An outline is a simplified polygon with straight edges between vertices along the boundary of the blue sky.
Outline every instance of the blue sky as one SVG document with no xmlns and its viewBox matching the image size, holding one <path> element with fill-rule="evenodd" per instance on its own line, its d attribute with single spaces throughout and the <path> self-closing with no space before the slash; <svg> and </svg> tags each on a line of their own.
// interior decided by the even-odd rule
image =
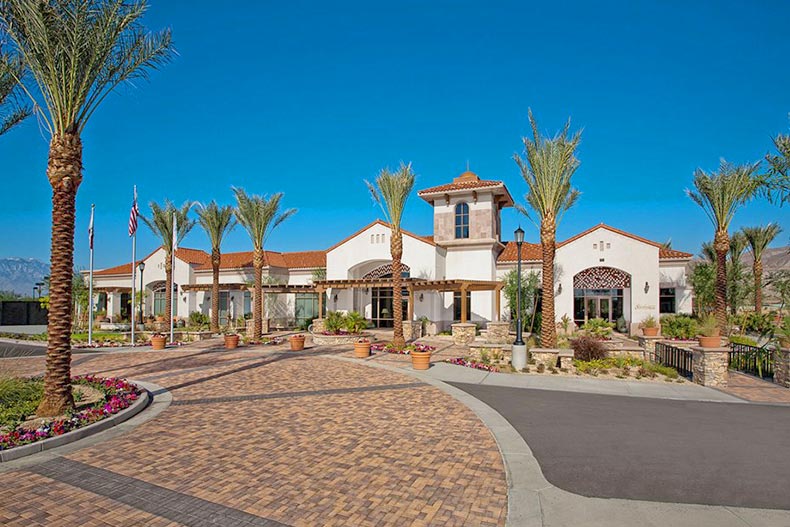
<svg viewBox="0 0 790 527">
<path fill-rule="evenodd" d="M 131 258 L 126 228 L 133 185 L 137 185 L 144 214 L 149 200 L 231 202 L 231 184 L 255 193 L 285 192 L 284 204 L 300 211 L 276 231 L 266 247 L 273 250 L 325 249 L 380 215 L 363 184 L 382 168 L 411 160 L 418 175 L 417 189 L 448 182 L 469 164 L 482 178 L 504 180 L 518 201 L 527 189 L 511 156 L 523 149 L 519 138 L 528 132 L 527 111 L 531 106 L 542 129 L 551 134 L 570 116 L 574 127 L 584 128 L 575 183 L 584 195 L 559 226 L 560 240 L 602 221 L 660 242 L 671 238 L 676 248 L 693 252 L 713 233 L 706 217 L 684 194 L 695 168 L 715 169 L 721 156 L 735 162 L 755 161 L 771 149 L 771 136 L 790 128 L 790 70 L 785 66 L 790 47 L 786 32 L 790 6 L 787 2 L 664 1 L 620 2 L 471 2 L 467 1 L 347 2 L 243 2 L 234 9 L 213 1 L 151 0 L 146 22 L 149 28 L 172 27 L 179 56 L 149 81 L 122 88 L 103 105 L 84 133 L 84 181 L 79 191 L 75 265 L 88 267 L 87 226 L 91 202 L 96 204 L 96 268 L 123 263 Z M 45 174 L 48 141 L 33 119 L 0 140 L 5 198 L 0 213 L 0 256 L 49 257 L 50 191 Z M 790 231 L 790 206 L 780 208 L 757 200 L 738 213 L 734 227 L 777 221 Z M 431 207 L 413 196 L 403 226 L 422 235 L 432 232 Z M 537 241 L 537 228 L 509 208 L 503 215 L 504 233 L 524 225 L 529 241 Z M 250 250 L 247 235 L 239 228 L 228 239 L 224 251 Z M 157 243 L 143 225 L 137 247 L 147 254 Z M 206 237 L 196 228 L 182 245 L 207 249 Z"/>
</svg>

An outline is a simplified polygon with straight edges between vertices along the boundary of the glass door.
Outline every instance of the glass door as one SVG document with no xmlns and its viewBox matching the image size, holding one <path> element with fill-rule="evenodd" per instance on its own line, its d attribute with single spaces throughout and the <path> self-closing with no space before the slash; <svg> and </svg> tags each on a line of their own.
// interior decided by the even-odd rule
<svg viewBox="0 0 790 527">
<path fill-rule="evenodd" d="M 229 302 L 230 298 L 229 295 L 229 291 L 220 291 L 219 296 L 219 307 L 218 311 L 219 319 L 219 324 L 223 326 L 229 324 Z"/>
<path fill-rule="evenodd" d="M 611 311 L 611 297 L 599 297 L 598 300 L 598 318 L 602 318 L 607 321 L 612 322 Z"/>
</svg>

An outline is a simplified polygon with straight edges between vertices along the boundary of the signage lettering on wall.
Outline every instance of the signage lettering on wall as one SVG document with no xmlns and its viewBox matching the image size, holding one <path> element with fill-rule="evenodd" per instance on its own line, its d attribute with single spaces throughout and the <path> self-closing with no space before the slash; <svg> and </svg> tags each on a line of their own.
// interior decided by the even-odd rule
<svg viewBox="0 0 790 527">
<path fill-rule="evenodd" d="M 635 307 L 636 310 L 654 310 L 656 307 L 653 305 L 647 305 L 637 304 Z"/>
</svg>

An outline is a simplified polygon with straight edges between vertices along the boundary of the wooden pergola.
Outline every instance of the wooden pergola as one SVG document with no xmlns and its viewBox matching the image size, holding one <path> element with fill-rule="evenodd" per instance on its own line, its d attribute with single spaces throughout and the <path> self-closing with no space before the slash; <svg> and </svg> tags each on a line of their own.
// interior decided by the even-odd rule
<svg viewBox="0 0 790 527">
<path fill-rule="evenodd" d="M 306 292 L 315 292 L 315 286 L 308 284 L 262 284 L 262 292 L 268 294 L 282 294 Z M 255 285 L 244 283 L 219 283 L 220 290 L 230 290 L 253 291 Z M 211 291 L 213 284 L 188 284 L 181 286 L 184 291 Z"/>
<path fill-rule="evenodd" d="M 408 300 L 408 311 L 406 320 L 413 320 L 414 311 L 414 291 L 459 292 L 461 297 L 461 323 L 467 322 L 467 292 L 478 291 L 495 291 L 495 321 L 499 320 L 501 305 L 501 289 L 505 286 L 504 282 L 498 281 L 468 280 L 453 279 L 447 280 L 430 280 L 414 278 L 404 278 L 401 282 L 402 287 L 407 290 Z M 323 313 L 323 295 L 329 289 L 354 289 L 378 287 L 394 287 L 393 279 L 389 278 L 377 278 L 375 279 L 349 279 L 316 281 L 313 285 L 314 291 L 318 293 L 319 313 Z"/>
</svg>

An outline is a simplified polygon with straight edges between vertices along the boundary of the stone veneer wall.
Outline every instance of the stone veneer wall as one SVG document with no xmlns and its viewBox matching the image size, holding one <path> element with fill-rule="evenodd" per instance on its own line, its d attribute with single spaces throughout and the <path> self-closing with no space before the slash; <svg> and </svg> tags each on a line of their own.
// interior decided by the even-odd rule
<svg viewBox="0 0 790 527">
<path fill-rule="evenodd" d="M 728 368 L 729 348 L 706 348 L 696 347 L 692 349 L 693 355 L 692 363 L 693 381 L 704 386 L 715 387 L 726 387 L 728 383 L 729 373 Z"/>
<path fill-rule="evenodd" d="M 785 387 L 790 388 L 790 349 L 784 348 L 774 351 L 774 382 L 779 385 Z"/>
<path fill-rule="evenodd" d="M 318 318 L 313 320 L 312 325 L 312 332 L 315 333 L 321 333 L 325 331 L 326 329 L 325 323 L 325 319 L 321 318 Z"/>
<path fill-rule="evenodd" d="M 505 344 L 512 343 L 509 332 L 510 322 L 488 322 L 487 327 L 486 342 L 494 344 Z"/>
<path fill-rule="evenodd" d="M 457 323 L 452 325 L 452 334 L 453 340 L 456 345 L 467 345 L 475 340 L 476 332 L 476 325 L 471 323 Z"/>
<path fill-rule="evenodd" d="M 403 320 L 403 327 L 404 339 L 408 341 L 419 339 L 422 335 L 422 323 L 419 321 L 415 321 Z"/>
<path fill-rule="evenodd" d="M 639 346 L 644 349 L 644 353 L 645 359 L 655 363 L 655 355 L 656 343 L 664 339 L 660 336 L 652 337 L 638 336 L 638 340 Z"/>
<path fill-rule="evenodd" d="M 533 348 L 529 350 L 530 358 L 535 361 L 536 364 L 543 364 L 547 367 L 556 367 L 558 360 L 559 354 L 561 350 L 548 348 Z"/>
</svg>

